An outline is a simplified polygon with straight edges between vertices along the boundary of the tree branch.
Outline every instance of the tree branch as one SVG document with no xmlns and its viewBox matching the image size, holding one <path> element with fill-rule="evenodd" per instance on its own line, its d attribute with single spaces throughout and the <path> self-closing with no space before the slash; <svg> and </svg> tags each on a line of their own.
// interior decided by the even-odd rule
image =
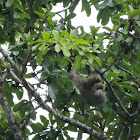
<svg viewBox="0 0 140 140">
<path fill-rule="evenodd" d="M 16 140 L 24 140 L 23 135 L 22 137 L 21 131 L 19 127 L 19 125 L 16 121 L 15 117 L 9 105 L 8 104 L 8 103 L 5 96 L 3 92 L 4 92 L 4 82 L 3 84 L 5 77 L 6 79 L 6 75 L 8 74 L 4 74 L 0 81 L 0 102 L 7 118 L 9 124 L 14 136 Z"/>
<path fill-rule="evenodd" d="M 70 6 L 60 11 L 56 12 L 56 14 L 63 12 L 73 7 L 77 0 L 73 0 L 75 1 L 71 3 Z"/>
<path fill-rule="evenodd" d="M 20 79 L 18 78 L 12 70 L 13 69 L 10 69 L 10 73 L 15 80 L 19 83 L 21 83 Z"/>
</svg>

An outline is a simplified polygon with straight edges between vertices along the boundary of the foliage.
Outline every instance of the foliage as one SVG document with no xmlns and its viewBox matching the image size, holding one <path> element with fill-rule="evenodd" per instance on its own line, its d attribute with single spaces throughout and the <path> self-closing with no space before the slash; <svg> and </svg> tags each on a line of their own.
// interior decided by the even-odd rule
<svg viewBox="0 0 140 140">
<path fill-rule="evenodd" d="M 33 140 L 46 139 L 74 139 L 69 135 L 69 131 L 78 132 L 77 139 L 82 139 L 82 134 L 86 131 L 89 135 L 89 139 L 102 139 L 100 135 L 91 132 L 92 129 L 104 136 L 103 139 L 116 139 L 114 140 L 137 139 L 140 137 L 140 62 L 140 0 L 82 0 L 82 7 L 81 11 L 85 11 L 88 17 L 91 15 L 91 8 L 92 4 L 98 10 L 97 21 L 103 25 L 104 32 L 99 33 L 100 27 L 90 26 L 91 33 L 86 33 L 82 27 L 75 28 L 70 22 L 76 15 L 74 11 L 80 1 L 76 0 L 47 0 L 49 1 L 41 0 L 37 1 L 31 0 L 0 0 L 0 51 L 2 54 L 0 61 L 0 101 L 1 105 L 0 110 L 0 139 L 14 139 L 14 134 L 5 111 L 10 108 L 14 115 L 20 132 L 22 133 L 22 137 L 27 138 L 33 134 Z M 72 67 L 78 71 L 83 78 L 87 76 L 94 71 L 98 72 L 102 77 L 102 82 L 106 83 L 107 100 L 104 105 L 95 107 L 90 107 L 83 102 L 79 92 L 69 79 L 69 72 Z M 38 113 L 37 108 L 42 108 L 48 111 L 48 115 L 39 115 L 41 121 L 35 122 Z M 61 2 L 63 3 L 64 10 L 56 12 L 52 12 L 52 7 Z M 5 108 L 1 96 L 5 96 L 8 103 Z M 91 128 L 90 130 L 82 128 L 82 123 Z M 111 20 L 113 27 L 104 26 Z M 56 21 L 54 19 L 56 15 L 60 16 L 60 20 Z M 51 111 L 44 103 L 51 105 Z M 68 122 L 63 116 L 68 117 Z M 60 14 L 64 12 L 64 18 Z M 78 120 L 75 122 L 69 118 Z M 36 80 L 38 83 L 31 83 Z M 39 93 L 36 95 L 36 90 Z M 42 92 L 42 86 L 44 91 Z"/>
</svg>

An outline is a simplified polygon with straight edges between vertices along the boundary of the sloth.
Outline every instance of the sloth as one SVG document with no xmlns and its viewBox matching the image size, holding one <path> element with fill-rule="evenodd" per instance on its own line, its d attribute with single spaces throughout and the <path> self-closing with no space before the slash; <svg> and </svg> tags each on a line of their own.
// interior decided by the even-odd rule
<svg viewBox="0 0 140 140">
<path fill-rule="evenodd" d="M 72 69 L 69 74 L 69 77 L 75 85 L 79 90 L 81 94 L 82 98 L 84 101 L 86 103 L 91 106 L 95 106 L 103 104 L 105 102 L 106 98 L 105 85 L 101 83 L 100 84 L 101 78 L 99 74 L 91 74 L 88 78 L 82 79 L 79 77 L 78 72 Z"/>
</svg>

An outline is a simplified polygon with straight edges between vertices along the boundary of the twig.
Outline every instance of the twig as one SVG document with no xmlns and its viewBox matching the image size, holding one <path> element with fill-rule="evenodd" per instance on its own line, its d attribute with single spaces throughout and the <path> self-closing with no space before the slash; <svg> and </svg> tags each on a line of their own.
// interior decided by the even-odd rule
<svg viewBox="0 0 140 140">
<path fill-rule="evenodd" d="M 103 118 L 99 111 L 97 111 L 97 114 L 100 120 L 100 128 L 102 132 L 103 135 L 104 133 L 104 128 L 105 124 L 103 124 Z"/>
<path fill-rule="evenodd" d="M 135 117 L 140 111 L 140 100 L 139 100 L 137 109 L 136 110 L 132 115 L 131 113 L 131 117 Z"/>
<path fill-rule="evenodd" d="M 111 65 L 109 65 L 107 69 L 102 73 L 102 75 L 108 71 L 109 69 L 110 71 L 110 69 L 114 64 L 115 60 Z"/>
<path fill-rule="evenodd" d="M 127 70 L 123 68 L 118 65 L 116 65 L 116 69 L 117 68 L 129 74 L 132 78 L 135 83 L 140 87 L 140 83 L 138 82 L 136 78 L 132 73 Z"/>
<path fill-rule="evenodd" d="M 64 9 L 57 12 L 55 13 L 57 14 L 65 11 L 73 7 L 77 0 L 73 0 L 75 1 L 71 3 L 70 6 Z"/>
<path fill-rule="evenodd" d="M 32 113 L 40 107 L 40 105 L 38 106 L 30 111 L 29 111 L 27 115 L 23 118 L 22 119 L 20 122 L 20 128 L 22 128 L 29 122 L 24 120 L 27 120 Z"/>
<path fill-rule="evenodd" d="M 121 33 L 119 34 L 127 35 L 133 38 L 137 38 L 135 39 L 139 38 L 140 39 L 139 35 L 138 37 L 129 33 L 127 34 L 123 34 L 125 33 L 121 32 L 118 30 L 117 32 Z"/>
<path fill-rule="evenodd" d="M 132 137 L 137 138 L 139 135 L 140 137 L 140 132 L 139 132 Z"/>
</svg>

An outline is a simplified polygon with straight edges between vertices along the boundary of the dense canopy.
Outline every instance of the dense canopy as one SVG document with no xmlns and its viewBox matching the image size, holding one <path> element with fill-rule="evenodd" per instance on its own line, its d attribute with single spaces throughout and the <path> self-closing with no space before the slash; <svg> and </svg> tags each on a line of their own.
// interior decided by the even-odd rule
<svg viewBox="0 0 140 140">
<path fill-rule="evenodd" d="M 116 140 L 137 140 L 140 136 L 140 0 L 49 0 L 1 0 L 0 3 L 0 140 L 22 140 L 26 139 L 41 140 L 52 140 L 56 139 L 61 140 L 71 140 L 75 138 L 78 140 L 86 140 L 85 136 L 90 140 L 101 139 L 105 140 L 109 139 Z M 78 71 L 79 76 L 82 78 L 88 77 L 93 72 L 100 74 L 102 83 L 106 85 L 106 93 L 107 98 L 105 104 L 98 106 L 88 106 L 82 99 L 80 93 L 69 78 L 69 72 L 72 68 Z M 98 27 L 93 24 L 90 28 L 90 33 L 85 32 L 83 26 L 75 27 L 71 23 L 72 19 L 76 16 L 75 9 L 81 1 L 82 7 L 80 12 L 85 11 L 88 18 L 91 14 L 91 9 L 93 5 L 98 12 L 96 20 L 103 26 Z M 63 9 L 54 13 L 51 9 L 59 3 L 63 3 Z M 113 27 L 106 26 L 110 20 Z M 60 18 L 56 20 L 56 15 Z"/>
</svg>

